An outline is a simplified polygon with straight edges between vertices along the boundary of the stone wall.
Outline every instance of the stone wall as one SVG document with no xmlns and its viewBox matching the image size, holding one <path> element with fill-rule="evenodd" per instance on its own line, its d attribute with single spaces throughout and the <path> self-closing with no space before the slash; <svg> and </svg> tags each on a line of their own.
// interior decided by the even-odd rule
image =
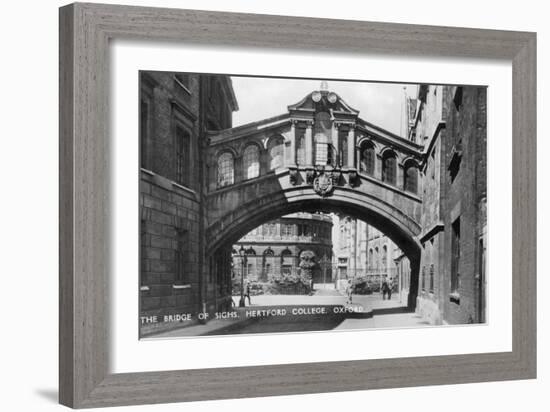
<svg viewBox="0 0 550 412">
<path fill-rule="evenodd" d="M 200 310 L 199 301 L 200 294 L 199 263 L 199 210 L 200 204 L 195 193 L 177 186 L 170 180 L 142 170 L 140 197 L 141 217 L 141 305 L 140 312 L 142 316 L 161 315 L 179 313 L 194 313 Z M 179 253 L 183 254 L 179 262 L 176 257 Z M 184 244 L 183 251 L 180 244 L 183 240 Z"/>
<path fill-rule="evenodd" d="M 482 87 L 426 86 L 421 95 L 421 116 L 423 120 L 417 124 L 416 136 L 424 136 L 425 148 L 425 160 L 422 166 L 422 232 L 419 237 L 422 247 L 417 305 L 417 312 L 432 324 L 481 322 L 484 318 L 481 308 L 485 292 L 478 275 L 483 270 L 480 266 L 480 244 L 486 225 L 485 205 L 486 199 L 486 89 Z M 453 249 L 453 223 L 457 228 L 460 220 L 460 232 L 459 249 Z M 453 255 L 459 250 L 458 267 L 458 282 L 453 279 Z"/>
<path fill-rule="evenodd" d="M 231 127 L 231 111 L 237 108 L 229 77 L 165 72 L 140 72 L 140 163 L 140 318 L 148 320 L 141 330 L 142 336 L 153 330 L 179 326 L 177 322 L 165 322 L 167 316 L 178 314 L 191 315 L 195 321 L 199 312 L 213 312 L 228 305 L 227 299 L 223 300 L 227 293 L 220 285 L 227 283 L 225 278 L 230 276 L 229 272 L 220 272 L 216 260 L 205 256 L 205 228 L 208 220 L 204 210 L 205 202 L 203 192 L 206 187 L 206 162 L 203 148 L 206 142 L 207 128 L 214 130 Z"/>
<path fill-rule="evenodd" d="M 482 87 L 431 86 L 425 89 L 423 116 L 441 117 L 442 123 L 434 129 L 434 119 L 425 119 L 419 126 L 417 136 L 427 132 L 422 128 L 422 124 L 431 124 L 436 133 L 425 140 L 426 159 L 423 165 L 422 233 L 420 237 L 422 248 L 417 305 L 417 312 L 432 324 L 448 323 L 455 324 L 482 322 L 484 318 L 482 307 L 485 293 L 484 285 L 480 281 L 479 274 L 484 270 L 480 266 L 480 241 L 484 242 L 486 189 L 486 89 Z M 438 92 L 442 99 L 437 112 L 428 106 Z M 453 246 L 453 237 L 458 226 L 460 235 L 457 248 Z M 459 274 L 453 279 L 453 258 L 458 261 L 454 272 Z M 452 255 L 460 254 L 458 259 Z"/>
<path fill-rule="evenodd" d="M 451 323 L 467 323 L 480 321 L 478 303 L 486 291 L 479 288 L 480 260 L 480 241 L 486 221 L 484 210 L 487 183 L 486 178 L 487 145 L 486 138 L 486 87 L 463 87 L 453 89 L 449 96 L 449 115 L 447 119 L 446 164 L 448 165 L 460 155 L 460 162 L 453 179 L 451 171 L 447 169 L 447 179 L 444 221 L 445 227 L 451 229 L 454 222 L 460 219 L 460 255 L 458 267 L 459 280 L 457 289 L 448 291 L 455 296 L 448 296 L 445 302 L 445 320 Z M 447 257 L 445 274 L 447 286 L 451 284 L 451 255 Z M 447 230 L 446 234 L 447 252 L 450 252 L 452 230 Z M 462 93 L 461 99 L 456 95 Z"/>
</svg>

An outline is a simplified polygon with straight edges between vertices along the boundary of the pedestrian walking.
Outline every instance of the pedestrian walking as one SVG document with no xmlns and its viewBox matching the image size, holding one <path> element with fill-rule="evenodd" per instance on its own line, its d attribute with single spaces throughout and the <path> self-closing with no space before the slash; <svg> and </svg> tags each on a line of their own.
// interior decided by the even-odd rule
<svg viewBox="0 0 550 412">
<path fill-rule="evenodd" d="M 351 305 L 352 303 L 352 297 L 353 287 L 351 279 L 348 279 L 348 285 L 346 289 L 347 299 L 346 305 Z"/>
<path fill-rule="evenodd" d="M 387 276 L 384 276 L 381 289 L 382 289 L 382 293 L 383 299 L 384 301 L 386 298 L 386 296 L 388 293 L 391 299 L 391 292 L 389 292 L 388 287 L 388 285 Z"/>
<path fill-rule="evenodd" d="M 391 300 L 392 291 L 393 287 L 393 280 L 390 276 L 388 283 L 387 284 L 387 288 L 388 300 Z"/>
</svg>

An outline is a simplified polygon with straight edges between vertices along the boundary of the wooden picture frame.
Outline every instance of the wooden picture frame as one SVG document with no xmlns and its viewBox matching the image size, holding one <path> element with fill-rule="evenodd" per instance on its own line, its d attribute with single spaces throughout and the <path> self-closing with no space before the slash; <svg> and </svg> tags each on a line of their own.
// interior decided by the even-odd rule
<svg viewBox="0 0 550 412">
<path fill-rule="evenodd" d="M 76 3 L 60 8 L 60 307 L 59 314 L 60 403 L 75 408 L 281 395 L 536 378 L 536 33 L 350 21 L 264 15 Z M 513 298 L 512 352 L 404 358 L 136 373 L 110 374 L 106 303 L 108 298 L 106 232 L 109 219 L 105 212 L 107 203 L 109 76 L 109 40 L 115 38 L 189 42 L 204 45 L 233 45 L 269 48 L 335 50 L 357 53 L 407 54 L 440 57 L 493 58 L 511 61 L 513 69 L 513 234 Z"/>
</svg>

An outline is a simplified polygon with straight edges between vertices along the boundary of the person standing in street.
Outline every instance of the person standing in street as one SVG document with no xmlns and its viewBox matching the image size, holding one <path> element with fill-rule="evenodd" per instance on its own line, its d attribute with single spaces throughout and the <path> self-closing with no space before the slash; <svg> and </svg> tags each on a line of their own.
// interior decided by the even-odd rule
<svg viewBox="0 0 550 412">
<path fill-rule="evenodd" d="M 347 299 L 346 305 L 351 305 L 352 303 L 352 295 L 353 289 L 352 280 L 350 279 L 348 279 L 348 285 L 346 289 Z"/>
<path fill-rule="evenodd" d="M 382 283 L 382 288 L 381 286 L 383 299 L 384 301 L 386 298 L 386 294 L 390 293 L 389 294 L 389 295 L 391 299 L 391 292 L 388 292 L 388 286 L 387 276 L 384 276 Z"/>
</svg>

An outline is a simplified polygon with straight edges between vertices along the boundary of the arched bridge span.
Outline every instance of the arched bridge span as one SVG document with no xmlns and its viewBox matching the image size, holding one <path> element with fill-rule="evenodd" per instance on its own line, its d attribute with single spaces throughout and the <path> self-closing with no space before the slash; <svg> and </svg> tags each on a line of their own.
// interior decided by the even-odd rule
<svg viewBox="0 0 550 412">
<path fill-rule="evenodd" d="M 407 256 L 411 263 L 411 289 L 408 304 L 414 305 L 418 283 L 420 248 L 417 238 L 421 230 L 420 220 L 422 201 L 418 195 L 419 169 L 424 159 L 421 146 L 397 136 L 358 117 L 359 112 L 349 106 L 336 94 L 325 90 L 311 93 L 300 102 L 288 107 L 288 113 L 210 135 L 208 148 L 207 233 L 208 254 L 211 256 L 235 243 L 248 232 L 263 223 L 281 216 L 300 211 L 320 211 L 347 214 L 365 221 L 387 235 Z"/>
</svg>

